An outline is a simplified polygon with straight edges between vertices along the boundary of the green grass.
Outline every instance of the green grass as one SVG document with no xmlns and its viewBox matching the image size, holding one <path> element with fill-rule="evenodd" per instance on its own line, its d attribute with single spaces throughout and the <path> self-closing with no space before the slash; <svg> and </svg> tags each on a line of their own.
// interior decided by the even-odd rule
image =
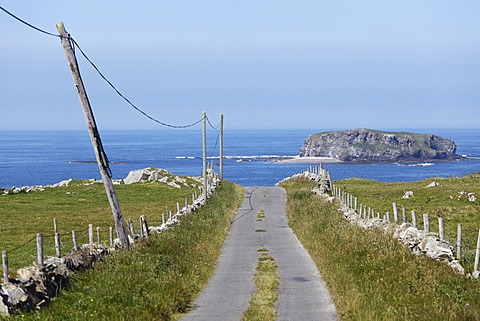
<svg viewBox="0 0 480 321">
<path fill-rule="evenodd" d="M 476 245 L 480 223 L 480 174 L 472 174 L 465 177 L 439 178 L 430 178 L 422 181 L 410 182 L 383 183 L 376 181 L 357 178 L 333 182 L 335 185 L 357 197 L 358 202 L 371 207 L 383 214 L 388 211 L 393 218 L 392 202 L 397 202 L 399 219 L 402 215 L 402 206 L 405 207 L 408 220 L 411 221 L 411 211 L 415 209 L 417 218 L 417 226 L 423 227 L 422 213 L 429 214 L 431 231 L 438 232 L 438 218 L 444 218 L 445 233 L 452 240 L 456 239 L 457 224 L 462 223 L 463 239 L 469 249 L 473 251 Z M 470 193 L 475 193 L 477 200 L 473 202 L 469 201 L 466 196 L 460 196 L 461 190 Z M 401 199 L 406 191 L 414 191 L 414 198 Z M 426 186 L 433 181 L 437 182 L 440 186 L 426 188 Z M 471 269 L 474 265 L 469 263 L 467 267 Z"/>
<path fill-rule="evenodd" d="M 242 317 L 242 321 L 274 321 L 276 312 L 275 307 L 275 303 L 277 299 L 277 291 L 279 284 L 279 275 L 277 272 L 277 267 L 272 256 L 267 253 L 260 253 L 256 274 L 254 276 L 254 281 L 256 289 L 251 299 L 249 308 L 244 313 Z M 264 248 L 260 248 L 258 252 L 264 252 Z"/>
<path fill-rule="evenodd" d="M 9 251 L 9 259 L 12 269 L 27 265 L 34 261 L 36 254 L 32 250 L 36 247 L 34 239 L 26 245 L 15 251 L 10 251 L 35 237 L 37 233 L 45 233 L 45 250 L 47 255 L 53 255 L 53 219 L 57 218 L 59 233 L 62 233 L 63 251 L 69 251 L 73 246 L 70 235 L 72 230 L 81 231 L 77 234 L 78 242 L 88 243 L 88 224 L 93 224 L 94 229 L 100 227 L 104 242 L 108 244 L 108 231 L 110 226 L 114 226 L 114 222 L 103 184 L 84 185 L 86 181 L 74 181 L 68 187 L 48 188 L 44 191 L 6 195 L 0 195 L 0 213 L 2 220 L 0 227 L 0 249 Z M 192 203 L 192 193 L 198 189 L 191 187 L 173 188 L 161 183 L 148 182 L 129 185 L 119 185 L 115 186 L 119 201 L 125 220 L 132 219 L 137 231 L 139 224 L 139 215 L 146 214 L 149 225 L 161 225 L 162 215 L 167 207 L 175 212 L 177 201 L 183 208 L 186 197 Z"/>
<path fill-rule="evenodd" d="M 33 320 L 83 320 L 95 318 L 101 320 L 169 320 L 174 319 L 184 312 L 208 281 L 214 270 L 215 264 L 234 215 L 244 196 L 242 188 L 229 182 L 223 182 L 206 206 L 184 218 L 179 226 L 157 235 L 153 235 L 147 240 L 134 246 L 131 251 L 116 251 L 93 269 L 77 274 L 74 278 L 70 288 L 62 292 L 49 306 L 38 313 L 24 316 L 18 315 L 12 319 Z M 126 212 L 134 211 L 130 215 L 155 212 L 159 222 L 166 203 L 173 207 L 177 199 L 182 198 L 178 190 L 166 190 L 162 194 L 162 186 L 155 184 L 134 184 L 118 188 L 119 199 Z M 76 196 L 89 199 L 88 195 L 103 198 L 99 190 L 79 192 L 87 195 Z M 97 213 L 97 208 L 93 204 L 82 212 L 93 220 L 92 212 Z M 51 191 L 63 202 L 64 191 Z M 21 195 L 25 200 L 33 195 Z M 50 194 L 51 203 L 57 197 Z M 37 199 L 46 195 L 35 195 Z M 45 210 L 45 217 L 51 211 Z M 87 223 L 86 218 L 80 226 Z M 43 228 L 48 229 L 47 223 Z M 102 214 L 107 215 L 105 209 Z"/>
<path fill-rule="evenodd" d="M 414 256 L 409 249 L 392 239 L 391 235 L 373 230 L 364 230 L 347 222 L 334 206 L 310 193 L 314 183 L 304 180 L 292 180 L 281 185 L 287 189 L 287 212 L 290 225 L 315 262 L 328 287 L 336 306 L 338 314 L 342 320 L 480 320 L 480 283 L 455 274 L 447 265 L 432 260 L 424 256 Z M 354 188 L 360 194 L 362 187 Z M 377 197 L 384 194 L 378 191 Z M 366 198 L 367 192 L 360 195 Z M 352 191 L 354 185 L 351 181 Z"/>
</svg>

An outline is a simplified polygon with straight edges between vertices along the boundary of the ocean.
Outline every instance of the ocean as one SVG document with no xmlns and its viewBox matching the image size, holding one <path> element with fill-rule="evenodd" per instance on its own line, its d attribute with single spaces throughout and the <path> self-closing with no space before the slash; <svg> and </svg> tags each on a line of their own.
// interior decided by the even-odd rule
<svg viewBox="0 0 480 321">
<path fill-rule="evenodd" d="M 100 175 L 87 131 L 0 131 L 0 188 L 7 188 L 25 186 L 53 184 L 65 179 L 99 179 Z M 162 168 L 179 175 L 200 176 L 202 171 L 202 130 L 183 129 L 167 130 L 123 131 L 108 130 L 100 132 L 105 150 L 111 163 L 111 168 L 114 179 L 121 179 L 126 177 L 129 171 L 147 167 Z M 285 178 L 308 168 L 308 164 L 283 164 L 273 161 L 278 158 L 297 156 L 304 139 L 317 131 L 307 130 L 224 130 L 224 178 L 245 186 L 270 186 Z M 433 177 L 463 176 L 480 171 L 480 129 L 416 130 L 414 132 L 433 133 L 454 140 L 457 144 L 457 154 L 473 158 L 469 160 L 448 162 L 421 162 L 378 164 L 323 164 L 330 171 L 333 179 L 341 179 L 359 177 L 387 182 L 402 181 L 413 181 Z M 210 129 L 207 133 L 207 155 L 218 173 L 218 131 Z"/>
</svg>

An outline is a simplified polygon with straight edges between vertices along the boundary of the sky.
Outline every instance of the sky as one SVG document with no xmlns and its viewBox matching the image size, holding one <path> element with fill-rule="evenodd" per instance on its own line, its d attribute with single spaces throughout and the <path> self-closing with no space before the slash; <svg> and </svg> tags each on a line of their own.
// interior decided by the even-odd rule
<svg viewBox="0 0 480 321">
<path fill-rule="evenodd" d="M 107 78 L 132 102 L 154 118 L 171 125 L 185 125 L 199 120 L 205 110 L 212 123 L 218 123 L 219 115 L 224 113 L 224 129 L 312 129 L 319 130 L 364 128 L 385 129 L 457 128 L 480 128 L 480 1 L 409 0 L 373 1 L 321 1 L 315 0 L 277 1 L 190 1 L 73 1 L 66 5 L 57 1 L 12 1 L 0 1 L 0 6 L 39 28 L 57 34 L 56 23 L 63 22 L 66 29 Z M 33 30 L 0 11 L 0 130 L 46 130 L 85 129 L 85 122 L 60 40 Z M 163 127 L 137 112 L 116 94 L 80 55 L 80 69 L 99 129 L 159 129 Z"/>
</svg>

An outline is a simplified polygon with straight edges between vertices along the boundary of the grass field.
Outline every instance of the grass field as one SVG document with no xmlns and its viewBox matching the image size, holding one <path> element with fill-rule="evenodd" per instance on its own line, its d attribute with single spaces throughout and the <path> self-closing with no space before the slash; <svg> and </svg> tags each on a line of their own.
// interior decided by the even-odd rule
<svg viewBox="0 0 480 321">
<path fill-rule="evenodd" d="M 131 251 L 116 251 L 93 269 L 80 273 L 74 277 L 71 287 L 60 294 L 50 305 L 37 314 L 17 315 L 12 319 L 53 320 L 83 320 L 95 318 L 102 320 L 173 320 L 188 307 L 212 274 L 219 252 L 230 226 L 234 214 L 244 197 L 243 188 L 228 182 L 223 182 L 206 205 L 196 212 L 184 218 L 179 226 L 151 237 L 147 240 L 135 245 Z M 2 232 L 2 244 L 8 243 L 9 247 L 14 246 L 29 238 L 31 233 L 52 231 L 53 217 L 57 217 L 62 230 L 80 229 L 89 223 L 101 226 L 110 226 L 113 221 L 101 183 L 87 186 L 79 185 L 26 194 L 0 196 L 2 212 L 9 211 L 9 225 L 3 228 L 9 235 L 8 239 Z M 165 205 L 175 210 L 177 200 L 183 204 L 185 196 L 191 199 L 192 188 L 176 189 L 158 183 L 132 184 L 117 186 L 118 196 L 126 218 L 130 217 L 134 219 L 145 213 L 150 219 L 150 224 L 161 224 L 161 213 L 165 211 Z"/>
<path fill-rule="evenodd" d="M 287 189 L 287 209 L 290 225 L 315 262 L 328 287 L 333 298 L 339 315 L 342 320 L 480 320 L 480 283 L 476 280 L 472 280 L 457 275 L 446 265 L 421 256 L 415 256 L 409 249 L 392 239 L 391 235 L 378 231 L 361 229 L 343 219 L 334 205 L 320 199 L 311 192 L 314 183 L 304 180 L 291 180 L 281 185 Z M 365 202 L 380 198 L 386 203 L 384 211 L 392 199 L 397 200 L 404 194 L 378 190 L 376 196 L 369 196 L 365 186 L 354 184 L 363 181 L 353 180 L 344 183 L 344 187 Z M 382 209 L 380 203 L 371 205 Z M 336 182 L 338 186 L 344 182 Z"/>
<path fill-rule="evenodd" d="M 109 226 L 114 226 L 114 222 L 103 184 L 99 183 L 85 185 L 87 181 L 74 181 L 67 187 L 47 188 L 43 191 L 5 195 L 0 194 L 0 215 L 2 222 L 0 226 L 0 249 L 9 251 L 9 258 L 12 268 L 24 266 L 35 260 L 36 254 L 33 250 L 37 247 L 34 239 L 37 233 L 45 233 L 45 254 L 53 255 L 53 218 L 57 219 L 58 231 L 62 234 L 63 251 L 69 251 L 73 246 L 70 235 L 72 230 L 80 231 L 77 236 L 79 242 L 88 243 L 88 224 L 93 224 L 94 229 L 99 226 L 107 244 Z M 180 202 L 183 207 L 186 198 L 192 203 L 192 192 L 199 190 L 193 186 L 176 189 L 161 183 L 150 182 L 139 184 L 115 186 L 121 208 L 125 219 L 132 219 L 138 231 L 140 215 L 145 214 L 150 225 L 160 225 L 162 219 L 161 214 L 165 212 L 167 207 L 176 213 L 176 202 Z M 189 179 L 189 185 L 200 185 L 196 181 Z M 27 244 L 14 251 L 10 251 L 30 240 Z"/>
<path fill-rule="evenodd" d="M 465 177 L 439 178 L 431 178 L 426 180 L 411 182 L 384 183 L 376 181 L 361 179 L 351 179 L 333 182 L 343 190 L 350 193 L 358 198 L 358 202 L 371 207 L 383 214 L 389 211 L 392 218 L 392 203 L 396 202 L 400 214 L 403 205 L 406 210 L 409 222 L 411 218 L 411 211 L 415 210 L 417 214 L 417 224 L 423 227 L 422 213 L 429 214 L 431 230 L 438 233 L 438 218 L 443 218 L 447 237 L 455 244 L 457 229 L 457 224 L 462 223 L 463 240 L 466 244 L 466 259 L 470 262 L 465 262 L 469 271 L 473 268 L 473 252 L 476 246 L 480 225 L 480 174 L 472 174 Z M 401 199 L 406 191 L 413 191 L 414 197 L 406 199 Z M 433 187 L 426 187 L 434 181 L 440 185 Z M 476 201 L 471 201 L 468 197 L 469 193 L 475 197 Z"/>
</svg>

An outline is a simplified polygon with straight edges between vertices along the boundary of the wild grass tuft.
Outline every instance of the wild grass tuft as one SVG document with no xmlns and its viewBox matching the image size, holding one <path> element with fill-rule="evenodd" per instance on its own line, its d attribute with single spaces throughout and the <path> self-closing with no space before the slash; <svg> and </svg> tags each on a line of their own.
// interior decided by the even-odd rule
<svg viewBox="0 0 480 321">
<path fill-rule="evenodd" d="M 269 254 L 265 253 L 261 253 L 259 257 L 259 261 L 256 274 L 254 275 L 254 279 L 256 290 L 251 299 L 249 308 L 244 313 L 242 317 L 242 321 L 274 321 L 276 312 L 275 307 L 275 303 L 277 299 L 277 291 L 279 284 L 279 275 L 277 272 L 277 267 L 273 257 Z"/>
</svg>

